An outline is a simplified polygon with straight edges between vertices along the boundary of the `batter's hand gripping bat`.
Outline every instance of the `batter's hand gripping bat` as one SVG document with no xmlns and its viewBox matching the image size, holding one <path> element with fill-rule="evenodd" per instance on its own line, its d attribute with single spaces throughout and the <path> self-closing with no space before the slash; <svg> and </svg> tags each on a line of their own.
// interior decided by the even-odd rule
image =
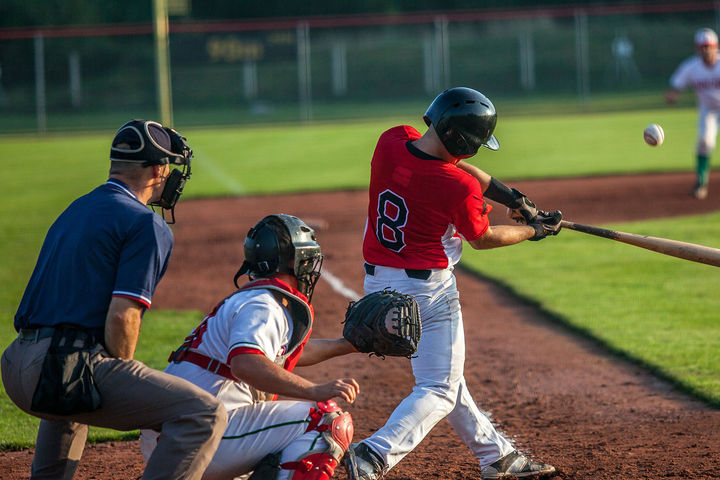
<svg viewBox="0 0 720 480">
<path fill-rule="evenodd" d="M 720 267 L 720 249 L 662 238 L 610 230 L 597 227 L 584 225 L 564 220 L 561 220 L 561 227 L 593 235 L 618 241 L 650 250 L 663 254 L 710 265 Z"/>
</svg>

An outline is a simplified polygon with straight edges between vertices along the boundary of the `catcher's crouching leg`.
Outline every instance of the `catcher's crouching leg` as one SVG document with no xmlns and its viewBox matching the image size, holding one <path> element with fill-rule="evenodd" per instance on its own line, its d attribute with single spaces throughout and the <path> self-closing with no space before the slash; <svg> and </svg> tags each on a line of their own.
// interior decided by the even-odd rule
<svg viewBox="0 0 720 480">
<path fill-rule="evenodd" d="M 304 434 L 285 448 L 282 454 L 282 462 L 279 466 L 281 470 L 277 480 L 326 480 L 331 477 L 352 440 L 354 429 L 351 414 L 342 411 L 334 401 L 330 400 L 326 402 L 318 402 L 316 407 L 312 408 L 308 417 L 309 424 Z"/>
</svg>

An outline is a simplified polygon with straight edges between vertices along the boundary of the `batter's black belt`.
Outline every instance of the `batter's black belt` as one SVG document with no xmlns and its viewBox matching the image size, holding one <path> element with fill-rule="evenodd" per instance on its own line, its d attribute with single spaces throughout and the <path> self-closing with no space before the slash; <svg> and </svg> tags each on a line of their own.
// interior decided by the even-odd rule
<svg viewBox="0 0 720 480">
<path fill-rule="evenodd" d="M 424 280 L 428 280 L 432 274 L 432 270 L 428 269 L 404 269 L 406 275 L 410 278 Z M 365 272 L 369 275 L 375 275 L 375 265 L 365 263 L 364 266 Z"/>
</svg>

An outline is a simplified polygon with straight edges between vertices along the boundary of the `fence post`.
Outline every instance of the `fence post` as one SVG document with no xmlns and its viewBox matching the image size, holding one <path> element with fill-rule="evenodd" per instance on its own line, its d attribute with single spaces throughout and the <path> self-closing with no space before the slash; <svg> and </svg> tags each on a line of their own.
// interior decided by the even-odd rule
<svg viewBox="0 0 720 480">
<path fill-rule="evenodd" d="M 347 94 L 347 81 L 346 44 L 343 39 L 332 44 L 332 55 L 331 59 L 332 69 L 332 82 L 333 94 L 336 96 L 342 96 Z"/>
<path fill-rule="evenodd" d="M 438 90 L 440 90 L 448 88 L 450 83 L 450 53 L 448 27 L 448 22 L 447 17 L 441 16 L 436 18 L 435 22 L 436 42 L 438 55 L 437 56 L 437 67 L 439 71 L 439 75 L 438 75 L 440 83 Z"/>
<path fill-rule="evenodd" d="M 576 53 L 577 83 L 578 95 L 581 103 L 585 104 L 589 96 L 589 63 L 588 34 L 587 15 L 583 10 L 579 9 L 575 11 L 575 37 Z"/>
<path fill-rule="evenodd" d="M 7 101 L 6 98 L 4 89 L 2 83 L 2 66 L 0 63 L 0 108 L 4 107 L 5 106 Z"/>
<path fill-rule="evenodd" d="M 311 90 L 311 76 L 310 55 L 309 26 L 307 22 L 299 22 L 297 26 L 297 50 L 298 72 L 299 97 L 300 109 L 300 117 L 302 121 L 308 121 L 312 119 Z"/>
<path fill-rule="evenodd" d="M 524 30 L 521 31 L 518 38 L 520 51 L 519 55 L 520 59 L 520 84 L 523 90 L 527 91 L 534 90 L 535 86 L 535 70 L 534 47 L 532 31 L 528 25 Z"/>
<path fill-rule="evenodd" d="M 34 40 L 35 69 L 36 112 L 38 132 L 42 134 L 46 133 L 47 127 L 46 100 L 45 70 L 44 53 L 44 38 L 42 32 L 38 31 L 35 35 Z"/>
<path fill-rule="evenodd" d="M 171 127 L 173 124 L 173 113 L 169 50 L 169 30 L 167 0 L 153 0 L 154 27 L 156 78 L 157 91 L 161 121 L 163 125 Z"/>
<path fill-rule="evenodd" d="M 68 57 L 68 64 L 71 105 L 75 108 L 79 108 L 82 103 L 81 74 L 80 61 L 80 55 L 77 50 L 73 50 Z"/>
<path fill-rule="evenodd" d="M 429 33 L 424 33 L 423 39 L 422 46 L 423 44 L 424 88 L 427 94 L 436 94 L 439 89 L 438 84 L 439 82 L 437 76 L 437 48 L 435 48 L 435 44 L 434 37 Z"/>
<path fill-rule="evenodd" d="M 247 59 L 243 64 L 242 70 L 243 86 L 243 95 L 245 99 L 250 100 L 257 98 L 258 94 L 257 65 L 257 63 L 253 60 Z"/>
</svg>

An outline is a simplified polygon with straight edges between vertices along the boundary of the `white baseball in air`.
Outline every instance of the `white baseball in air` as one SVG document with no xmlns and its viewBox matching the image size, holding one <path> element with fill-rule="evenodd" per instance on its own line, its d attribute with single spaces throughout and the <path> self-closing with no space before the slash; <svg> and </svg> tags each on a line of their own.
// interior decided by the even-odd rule
<svg viewBox="0 0 720 480">
<path fill-rule="evenodd" d="M 664 132 L 661 126 L 654 123 L 647 126 L 644 130 L 643 136 L 645 142 L 649 145 L 653 146 L 657 146 L 661 145 L 664 141 Z"/>
</svg>

